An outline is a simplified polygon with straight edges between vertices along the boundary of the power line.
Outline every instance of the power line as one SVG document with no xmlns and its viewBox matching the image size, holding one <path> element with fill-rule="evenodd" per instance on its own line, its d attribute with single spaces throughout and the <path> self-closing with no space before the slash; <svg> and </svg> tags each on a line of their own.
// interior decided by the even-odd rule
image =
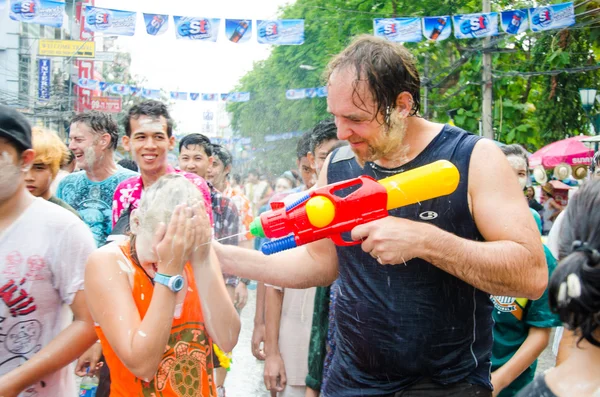
<svg viewBox="0 0 600 397">
<path fill-rule="evenodd" d="M 529 76 L 552 75 L 557 75 L 563 73 L 575 73 L 586 72 L 600 69 L 600 64 L 586 67 L 570 68 L 560 69 L 547 71 L 529 72 L 520 72 L 516 71 L 510 72 L 502 72 L 494 71 L 493 76 L 497 78 L 507 77 L 524 76 Z"/>
</svg>

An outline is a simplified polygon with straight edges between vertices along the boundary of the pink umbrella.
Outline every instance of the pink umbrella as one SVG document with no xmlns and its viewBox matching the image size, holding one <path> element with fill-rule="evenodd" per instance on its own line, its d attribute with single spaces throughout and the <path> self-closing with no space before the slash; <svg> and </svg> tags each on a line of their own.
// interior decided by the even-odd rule
<svg viewBox="0 0 600 397">
<path fill-rule="evenodd" d="M 541 164 L 545 168 L 552 168 L 561 163 L 565 163 L 571 166 L 584 165 L 590 165 L 595 151 L 589 148 L 580 141 L 590 137 L 581 135 L 555 142 L 546 146 L 532 154 L 529 158 L 530 167 L 535 167 Z"/>
</svg>

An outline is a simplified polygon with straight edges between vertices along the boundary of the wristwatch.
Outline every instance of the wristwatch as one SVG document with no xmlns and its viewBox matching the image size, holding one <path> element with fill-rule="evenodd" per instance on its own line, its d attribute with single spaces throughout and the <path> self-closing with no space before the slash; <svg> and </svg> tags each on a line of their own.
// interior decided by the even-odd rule
<svg viewBox="0 0 600 397">
<path fill-rule="evenodd" d="M 160 273 L 156 273 L 154 279 L 155 282 L 163 285 L 167 287 L 174 292 L 178 292 L 182 290 L 184 285 L 184 278 L 180 275 L 170 276 Z"/>
</svg>

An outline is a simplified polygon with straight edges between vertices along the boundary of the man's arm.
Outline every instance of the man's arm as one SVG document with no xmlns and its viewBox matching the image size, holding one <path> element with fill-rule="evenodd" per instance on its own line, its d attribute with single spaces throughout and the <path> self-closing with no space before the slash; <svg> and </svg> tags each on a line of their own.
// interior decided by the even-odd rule
<svg viewBox="0 0 600 397">
<path fill-rule="evenodd" d="M 22 365 L 0 378 L 0 394 L 6 392 L 10 396 L 12 391 L 18 393 L 46 376 L 59 370 L 75 360 L 89 348 L 97 339 L 92 319 L 86 305 L 84 291 L 80 290 L 76 294 L 71 307 L 74 317 L 74 321 L 33 357 Z"/>
<path fill-rule="evenodd" d="M 527 337 L 523 343 L 511 359 L 491 374 L 494 387 L 494 396 L 497 396 L 501 391 L 507 387 L 525 371 L 535 361 L 548 345 L 550 336 L 551 328 L 543 328 L 531 327 Z"/>
<path fill-rule="evenodd" d="M 548 272 L 539 232 L 510 165 L 501 151 L 492 141 L 482 140 L 476 144 L 472 154 L 469 172 L 469 195 L 471 202 L 472 214 L 479 231 L 487 242 L 478 242 L 467 240 L 433 227 L 425 240 L 425 249 L 422 258 L 479 289 L 494 295 L 524 297 L 537 300 L 543 293 L 547 284 Z"/>
<path fill-rule="evenodd" d="M 282 307 L 284 292 L 272 287 L 266 287 L 265 302 L 265 353 L 266 357 L 264 373 L 264 380 L 266 388 L 271 391 L 281 392 L 285 388 L 286 380 L 285 366 L 279 350 L 279 333 Z"/>
</svg>

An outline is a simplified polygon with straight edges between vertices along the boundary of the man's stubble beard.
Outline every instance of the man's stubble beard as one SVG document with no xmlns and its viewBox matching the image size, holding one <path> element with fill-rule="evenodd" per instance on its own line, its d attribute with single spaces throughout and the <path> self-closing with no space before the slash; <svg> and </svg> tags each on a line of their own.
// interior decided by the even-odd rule
<svg viewBox="0 0 600 397">
<path fill-rule="evenodd" d="M 404 112 L 399 112 L 394 109 L 390 115 L 391 124 L 389 128 L 384 124 L 381 126 L 382 132 L 370 142 L 367 142 L 368 146 L 368 152 L 367 156 L 362 158 L 356 153 L 356 160 L 362 168 L 368 162 L 374 162 L 381 159 L 392 160 L 390 157 L 393 156 L 393 160 L 404 162 L 407 157 L 409 146 L 402 146 L 406 135 L 407 125 L 407 118 Z"/>
</svg>

